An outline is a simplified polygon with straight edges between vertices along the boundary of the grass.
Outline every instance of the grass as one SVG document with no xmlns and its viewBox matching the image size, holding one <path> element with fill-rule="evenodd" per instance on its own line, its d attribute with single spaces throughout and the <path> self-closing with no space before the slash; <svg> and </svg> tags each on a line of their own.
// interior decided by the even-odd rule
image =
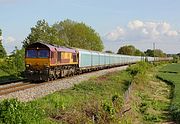
<svg viewBox="0 0 180 124">
<path fill-rule="evenodd" d="M 7 74 L 7 73 L 2 71 L 1 69 L 0 71 L 0 85 L 3 84 L 7 83 L 7 82 L 19 80 L 24 79 L 24 77 L 20 76 L 13 75 Z"/>
<path fill-rule="evenodd" d="M 155 66 L 149 65 L 145 71 L 140 71 L 144 73 L 139 73 L 133 78 L 132 83 L 134 84 L 132 89 L 130 97 L 129 106 L 131 106 L 131 111 L 126 113 L 126 116 L 122 119 L 125 120 L 129 120 L 129 123 L 133 123 L 138 124 L 140 123 L 147 124 L 162 123 L 168 121 L 169 121 L 168 110 L 170 104 L 170 100 L 169 96 L 171 87 L 165 83 L 156 79 L 156 77 L 157 69 L 161 66 L 160 62 L 157 67 L 157 63 Z M 136 68 L 134 69 L 139 70 L 141 70 L 142 69 Z M 135 71 L 130 71 L 133 72 L 137 72 Z M 145 66 L 141 67 L 144 68 Z"/>
<path fill-rule="evenodd" d="M 8 107 L 3 107 L 6 109 L 0 110 L 0 117 L 4 117 L 10 115 L 12 112 L 12 117 L 4 120 L 0 119 L 0 123 L 6 123 L 11 121 L 19 123 L 19 122 L 28 123 L 40 123 L 44 124 L 55 123 L 118 123 L 119 119 L 119 113 L 123 103 L 123 97 L 122 97 L 124 93 L 127 89 L 133 77 L 126 71 L 122 71 L 120 72 L 116 72 L 110 73 L 106 75 L 98 77 L 93 77 L 87 81 L 85 81 L 77 85 L 72 88 L 53 93 L 45 97 L 31 102 L 25 103 L 19 103 L 14 105 L 14 102 L 12 102 L 13 109 L 9 111 Z M 38 118 L 32 119 L 27 116 L 28 112 L 31 112 L 30 115 L 34 114 Z M 18 114 L 24 112 L 27 111 L 26 115 L 25 113 L 26 120 L 21 118 L 23 114 Z M 10 106 L 5 103 L 1 106 Z M 19 120 L 10 120 L 16 118 Z M 38 114 L 36 110 L 40 110 Z"/>
<path fill-rule="evenodd" d="M 98 123 L 105 123 L 109 121 L 112 121 L 117 120 L 118 122 L 118 118 L 116 114 L 120 109 L 123 102 L 123 100 L 122 96 L 131 81 L 131 76 L 125 71 L 121 72 L 117 72 L 110 74 L 91 79 L 87 81 L 85 81 L 80 84 L 76 85 L 71 89 L 61 91 L 57 92 L 45 97 L 45 98 L 34 101 L 32 101 L 39 105 L 46 111 L 47 117 L 58 123 L 86 123 L 84 122 L 93 123 L 94 120 Z"/>
<path fill-rule="evenodd" d="M 152 89 L 156 88 L 156 84 L 151 87 L 147 84 L 150 78 L 147 73 L 148 69 L 152 69 L 152 65 L 143 62 L 133 65 L 125 71 L 115 72 L 111 73 L 98 77 L 93 77 L 87 81 L 83 81 L 83 82 L 69 89 L 62 90 L 51 94 L 43 98 L 38 99 L 27 103 L 23 103 L 16 101 L 1 101 L 0 118 L 0 123 L 7 123 L 11 122 L 16 123 L 31 123 L 46 124 L 67 123 L 71 124 L 78 123 L 119 123 L 123 124 L 128 123 L 136 123 L 133 119 L 137 118 L 137 114 L 142 119 L 141 123 L 159 122 L 162 116 L 156 113 L 167 108 L 166 104 L 162 104 L 163 101 L 157 100 L 153 97 L 149 96 L 155 93 L 159 94 L 161 92 L 156 92 Z M 123 96 L 125 92 L 128 88 L 131 83 L 137 84 L 135 86 L 136 90 L 132 89 L 131 93 L 134 94 L 132 101 L 134 101 L 132 108 L 134 113 L 129 116 L 125 116 L 126 118 L 120 117 L 121 113 L 122 107 L 125 103 Z M 35 116 L 34 120 L 31 118 Z M 29 118 L 28 114 L 31 116 Z M 129 102 L 131 103 L 131 99 Z M 134 115 L 134 117 L 131 116 Z"/>
<path fill-rule="evenodd" d="M 173 90 L 173 98 L 171 106 L 171 108 L 170 108 L 173 114 L 172 115 L 174 120 L 179 121 L 180 121 L 180 89 L 179 91 L 180 87 L 180 64 L 176 63 L 177 64 L 169 64 L 166 66 L 160 69 L 159 72 L 158 77 L 163 80 L 167 82 L 172 84 Z"/>
<path fill-rule="evenodd" d="M 169 64 L 166 66 L 160 69 L 160 72 L 164 72 L 175 73 L 180 73 L 180 64 L 178 63 L 174 63 L 176 64 Z"/>
</svg>

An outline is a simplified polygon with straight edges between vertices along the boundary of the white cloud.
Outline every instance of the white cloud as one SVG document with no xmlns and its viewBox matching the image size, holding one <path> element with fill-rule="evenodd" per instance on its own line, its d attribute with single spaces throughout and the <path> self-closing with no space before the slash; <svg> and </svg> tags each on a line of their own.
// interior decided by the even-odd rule
<svg viewBox="0 0 180 124">
<path fill-rule="evenodd" d="M 129 22 L 128 27 L 133 30 L 136 29 L 142 28 L 144 25 L 144 23 L 142 21 L 136 20 L 134 21 Z"/>
<path fill-rule="evenodd" d="M 16 39 L 14 37 L 11 36 L 7 37 L 7 38 L 5 42 L 10 43 L 12 43 L 16 41 Z"/>
<path fill-rule="evenodd" d="M 170 24 L 169 24 L 165 22 L 161 23 L 157 23 L 156 25 L 157 25 L 156 29 L 158 30 L 156 31 L 162 32 L 160 33 L 164 34 L 169 31 L 171 27 Z"/>
<path fill-rule="evenodd" d="M 119 26 L 110 32 L 106 34 L 103 38 L 105 43 L 105 47 L 107 51 L 108 50 L 117 51 L 121 45 L 133 44 L 134 45 L 140 49 L 143 50 L 147 50 L 147 48 L 148 48 L 152 49 L 152 45 L 154 41 L 155 42 L 157 46 L 157 48 L 164 50 L 169 53 L 174 53 L 179 52 L 180 40 L 180 29 L 174 29 L 169 23 L 165 22 L 159 22 L 147 21 L 133 20 L 135 21 L 130 21 L 125 27 Z M 116 41 L 114 42 L 112 44 L 112 41 Z"/>
<path fill-rule="evenodd" d="M 142 34 L 143 33 L 147 35 L 149 34 L 149 33 L 146 28 L 143 28 L 142 30 Z"/>
<path fill-rule="evenodd" d="M 20 47 L 21 49 L 21 42 L 22 40 L 17 39 L 12 36 L 7 36 L 9 37 L 3 37 L 2 43 L 4 47 L 5 48 L 7 53 L 9 54 L 14 50 L 15 46 L 17 46 L 19 50 Z"/>
<path fill-rule="evenodd" d="M 116 28 L 116 29 L 106 35 L 107 39 L 110 40 L 114 41 L 115 40 L 119 38 L 120 37 L 124 36 L 125 34 L 125 32 L 123 28 L 119 27 Z"/>
<path fill-rule="evenodd" d="M 173 37 L 178 35 L 178 32 L 176 31 L 168 31 L 166 34 L 171 37 L 172 36 Z"/>
<path fill-rule="evenodd" d="M 179 36 L 180 33 L 177 31 L 172 29 L 171 25 L 169 23 L 165 22 L 144 22 L 139 20 L 136 20 L 129 22 L 127 26 L 124 28 L 120 28 L 119 26 L 114 30 L 111 32 L 110 32 L 105 35 L 105 39 L 109 40 L 110 41 L 114 41 L 122 39 L 131 40 L 137 40 L 154 39 L 164 39 L 164 37 L 171 38 Z"/>
</svg>

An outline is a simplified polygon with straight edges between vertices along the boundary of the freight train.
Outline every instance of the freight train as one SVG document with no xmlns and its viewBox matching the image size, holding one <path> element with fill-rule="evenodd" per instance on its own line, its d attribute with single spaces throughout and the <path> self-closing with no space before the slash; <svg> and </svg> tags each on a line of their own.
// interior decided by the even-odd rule
<svg viewBox="0 0 180 124">
<path fill-rule="evenodd" d="M 26 69 L 25 74 L 28 80 L 33 81 L 41 81 L 39 80 L 46 81 L 53 80 L 61 77 L 70 76 L 77 74 L 94 70 L 98 70 L 122 65 L 126 65 L 135 63 L 140 61 L 144 61 L 146 60 L 150 62 L 154 61 L 169 60 L 172 58 L 160 58 L 156 57 L 156 58 L 152 57 L 134 56 L 115 54 L 106 53 L 88 50 L 86 50 L 75 48 L 71 48 L 53 45 L 48 44 L 40 42 L 36 42 L 31 44 L 26 47 L 25 54 L 25 63 Z"/>
</svg>

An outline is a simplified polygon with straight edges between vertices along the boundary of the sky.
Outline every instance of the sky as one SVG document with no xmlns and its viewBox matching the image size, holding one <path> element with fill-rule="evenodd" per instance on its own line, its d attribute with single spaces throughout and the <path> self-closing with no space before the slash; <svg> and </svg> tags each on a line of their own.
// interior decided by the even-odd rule
<svg viewBox="0 0 180 124">
<path fill-rule="evenodd" d="M 7 52 L 9 53 L 13 51 L 15 47 L 21 48 L 23 40 L 27 37 L 30 32 L 30 28 L 34 26 L 38 20 L 44 19 L 51 25 L 56 22 L 65 20 L 66 19 L 70 19 L 79 22 L 83 22 L 95 29 L 97 33 L 99 33 L 104 44 L 105 48 L 104 50 L 110 50 L 116 52 L 121 47 L 125 45 L 133 45 L 139 49 L 143 51 L 149 49 L 153 49 L 153 43 L 155 43 L 155 47 L 162 50 L 167 53 L 180 53 L 180 18 L 179 14 L 180 10 L 180 0 L 0 0 L 0 28 L 3 32 L 2 40 L 3 38 L 3 44 Z"/>
</svg>

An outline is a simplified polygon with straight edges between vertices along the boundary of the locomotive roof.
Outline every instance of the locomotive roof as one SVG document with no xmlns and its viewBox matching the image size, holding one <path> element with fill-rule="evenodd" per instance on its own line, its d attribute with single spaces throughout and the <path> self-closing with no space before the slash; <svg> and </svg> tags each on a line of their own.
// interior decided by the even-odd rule
<svg viewBox="0 0 180 124">
<path fill-rule="evenodd" d="M 26 48 L 31 48 L 33 46 L 43 45 L 49 48 L 51 52 L 52 51 L 56 51 L 56 50 L 60 52 L 62 51 L 75 53 L 77 51 L 74 49 L 65 47 L 52 45 L 50 44 L 40 42 L 36 42 L 36 43 L 31 44 Z"/>
</svg>

